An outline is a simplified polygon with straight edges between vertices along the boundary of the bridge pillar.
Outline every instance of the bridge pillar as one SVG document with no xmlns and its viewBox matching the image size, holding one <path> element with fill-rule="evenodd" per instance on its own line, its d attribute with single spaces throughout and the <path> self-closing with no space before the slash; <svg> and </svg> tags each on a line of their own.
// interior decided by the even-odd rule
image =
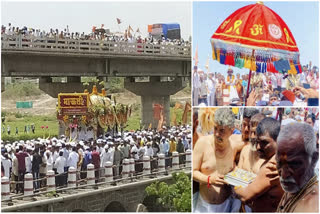
<svg viewBox="0 0 320 214">
<path fill-rule="evenodd" d="M 187 79 L 182 77 L 177 77 L 172 81 L 164 81 L 166 82 L 161 81 L 160 77 L 150 77 L 150 82 L 136 82 L 134 78 L 126 78 L 124 83 L 124 87 L 128 90 L 132 92 L 141 97 L 141 106 L 142 124 L 147 128 L 151 122 L 153 128 L 158 126 L 158 121 L 153 118 L 153 104 L 161 104 L 164 109 L 164 120 L 166 121 L 166 125 L 170 125 L 170 96 L 176 93 L 185 87 L 187 83 Z"/>
<path fill-rule="evenodd" d="M 2 77 L 1 75 L 1 92 L 5 91 L 5 77 Z"/>
</svg>

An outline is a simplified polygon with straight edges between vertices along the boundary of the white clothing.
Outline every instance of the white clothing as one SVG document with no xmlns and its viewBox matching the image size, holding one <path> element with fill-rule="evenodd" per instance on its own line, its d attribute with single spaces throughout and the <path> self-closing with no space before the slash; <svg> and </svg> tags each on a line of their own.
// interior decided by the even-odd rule
<svg viewBox="0 0 320 214">
<path fill-rule="evenodd" d="M 69 151 L 65 148 L 62 149 L 63 153 L 63 157 L 67 160 L 68 160 L 69 156 Z M 67 167 L 67 161 L 65 163 L 65 167 Z"/>
<path fill-rule="evenodd" d="M 238 200 L 233 200 L 235 199 L 231 196 L 225 200 L 222 204 L 211 204 L 205 201 L 204 200 L 199 193 L 194 194 L 193 198 L 194 202 L 193 211 L 195 213 L 214 213 L 235 212 L 239 212 L 240 206 L 241 206 L 241 202 Z"/>
<path fill-rule="evenodd" d="M 56 160 L 59 156 L 59 152 L 55 151 L 54 152 L 52 156 L 53 163 L 55 163 Z"/>
<path fill-rule="evenodd" d="M 64 172 L 64 168 L 66 160 L 63 156 L 59 156 L 56 160 L 54 165 L 54 169 L 55 168 L 57 169 L 57 173 L 59 173 L 59 174 Z"/>
<path fill-rule="evenodd" d="M 277 78 L 275 74 L 273 73 L 272 72 L 270 79 L 271 77 L 271 80 L 272 88 L 275 89 L 277 88 Z"/>
<path fill-rule="evenodd" d="M 154 154 L 153 149 L 151 146 L 149 148 L 145 147 L 145 156 L 150 156 L 148 157 L 152 158 Z"/>
<path fill-rule="evenodd" d="M 161 142 L 159 145 L 160 150 L 159 153 L 160 154 L 165 154 L 164 148 L 164 144 Z"/>
<path fill-rule="evenodd" d="M 192 92 L 192 96 L 193 106 L 198 106 L 199 103 L 198 102 L 200 89 L 198 88 L 193 88 Z"/>
<path fill-rule="evenodd" d="M 79 155 L 74 151 L 72 151 L 69 155 L 68 159 L 67 163 L 68 161 L 67 165 L 70 167 L 75 167 L 73 168 L 77 169 L 77 164 L 79 159 Z"/>
<path fill-rule="evenodd" d="M 26 172 L 27 173 L 31 173 L 32 171 L 32 162 L 31 157 L 33 157 L 28 154 L 27 158 L 26 156 L 25 158 Z"/>
<path fill-rule="evenodd" d="M 232 99 L 239 99 L 238 93 L 237 92 L 234 86 L 235 84 L 235 78 L 232 82 L 232 78 L 231 77 L 229 82 L 227 77 L 226 85 L 230 86 L 230 91 L 229 98 L 231 103 L 232 101 Z"/>
<path fill-rule="evenodd" d="M 103 167 L 105 167 L 106 163 L 107 162 L 111 162 L 113 165 L 113 157 L 114 159 L 113 155 L 114 156 L 113 152 L 109 150 L 108 152 L 104 152 L 101 156 L 100 166 Z"/>
<path fill-rule="evenodd" d="M 131 149 L 130 153 L 133 154 L 131 153 L 136 153 L 134 155 L 134 159 L 137 160 L 139 159 L 138 151 L 139 153 L 139 151 L 137 147 L 136 146 L 135 144 Z"/>
<path fill-rule="evenodd" d="M 10 160 L 8 159 L 3 158 L 5 157 L 1 157 L 2 160 L 1 161 L 2 165 L 4 169 L 4 176 L 8 178 L 10 178 L 10 169 L 12 166 L 12 164 Z"/>
</svg>

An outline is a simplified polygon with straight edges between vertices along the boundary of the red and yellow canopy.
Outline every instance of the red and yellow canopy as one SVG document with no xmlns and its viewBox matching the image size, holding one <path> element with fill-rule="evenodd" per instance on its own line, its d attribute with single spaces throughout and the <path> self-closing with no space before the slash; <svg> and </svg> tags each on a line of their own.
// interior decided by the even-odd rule
<svg viewBox="0 0 320 214">
<path fill-rule="evenodd" d="M 212 36 L 211 40 L 213 51 L 213 58 L 223 64 L 231 65 L 235 66 L 234 61 L 238 58 L 244 59 L 249 58 L 253 61 L 262 63 L 273 62 L 280 60 L 287 60 L 289 64 L 294 66 L 299 73 L 300 66 L 299 55 L 299 50 L 295 40 L 289 28 L 279 15 L 262 3 L 258 2 L 241 8 L 234 12 L 223 22 Z M 234 58 L 231 60 L 226 58 L 231 56 Z M 221 61 L 220 55 L 223 59 Z"/>
</svg>

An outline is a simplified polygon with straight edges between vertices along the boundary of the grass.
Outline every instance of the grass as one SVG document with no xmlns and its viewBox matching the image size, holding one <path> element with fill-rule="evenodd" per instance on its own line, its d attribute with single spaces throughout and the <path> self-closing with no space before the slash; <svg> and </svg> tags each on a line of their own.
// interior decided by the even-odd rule
<svg viewBox="0 0 320 214">
<path fill-rule="evenodd" d="M 58 135 L 58 122 L 55 115 L 40 116 L 27 114 L 16 113 L 14 114 L 6 112 L 1 112 L 2 116 L 5 116 L 5 121 L 2 125 L 1 130 L 1 139 L 4 141 L 9 141 L 11 142 L 19 140 L 26 140 L 35 139 L 40 137 L 42 138 L 52 137 Z M 140 105 L 136 105 L 132 110 L 132 115 L 128 119 L 128 124 L 125 130 L 136 130 L 140 128 L 141 112 Z M 34 135 L 31 131 L 31 126 L 29 133 L 24 133 L 24 129 L 25 125 L 30 125 L 33 124 L 36 126 L 35 133 Z M 180 121 L 181 123 L 183 111 L 184 110 L 180 109 L 175 110 L 177 116 L 176 119 L 178 125 Z M 170 115 L 172 121 L 174 109 L 172 106 L 170 109 Z M 9 125 L 11 129 L 11 133 L 9 136 L 7 133 L 7 126 Z M 18 126 L 19 134 L 17 135 L 15 134 L 16 128 Z M 191 113 L 188 113 L 188 119 L 190 122 L 190 118 Z M 48 126 L 48 129 L 44 128 L 44 129 L 40 128 Z M 4 127 L 5 132 L 2 131 Z M 171 120 L 171 126 L 173 124 Z"/>
<path fill-rule="evenodd" d="M 50 116 L 39 116 L 26 114 L 20 115 L 16 117 L 18 115 L 13 114 L 5 113 L 6 117 L 5 116 L 5 121 L 2 125 L 1 130 L 1 139 L 4 141 L 10 141 L 23 140 L 34 139 L 40 137 L 58 136 L 58 123 L 54 115 Z M 30 133 L 24 133 L 24 129 L 25 125 L 30 125 Z M 32 133 L 31 128 L 31 124 L 35 124 L 35 134 Z M 9 124 L 11 132 L 9 136 L 6 129 Z M 16 136 L 16 126 L 19 132 Z M 47 127 L 48 125 L 48 129 L 44 128 L 42 130 L 42 126 Z M 5 132 L 2 130 L 5 129 Z"/>
</svg>

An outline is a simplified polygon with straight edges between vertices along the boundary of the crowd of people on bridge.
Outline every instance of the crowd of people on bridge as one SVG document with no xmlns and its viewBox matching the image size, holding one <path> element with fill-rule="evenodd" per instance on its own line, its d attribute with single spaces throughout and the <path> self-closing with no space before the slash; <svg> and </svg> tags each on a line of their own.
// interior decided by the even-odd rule
<svg viewBox="0 0 320 214">
<path fill-rule="evenodd" d="M 155 39 L 151 34 L 144 38 L 142 36 L 139 32 L 132 34 L 127 30 L 123 33 L 111 34 L 113 33 L 107 33 L 102 27 L 100 30 L 96 29 L 88 33 L 82 32 L 83 33 L 77 32 L 70 32 L 68 24 L 63 30 L 59 29 L 55 29 L 51 28 L 49 31 L 27 27 L 26 26 L 20 27 L 16 27 L 9 23 L 8 26 L 2 25 L 1 30 L 1 36 L 6 35 L 10 36 L 15 35 L 22 35 L 27 37 L 32 36 L 36 38 L 49 38 L 53 39 L 57 38 L 61 39 L 84 40 L 95 40 L 117 42 L 142 43 L 151 44 L 168 45 L 189 46 L 192 44 L 188 41 L 184 40 L 183 38 L 179 39 L 170 40 L 169 38 L 165 39 L 164 37 Z"/>
<path fill-rule="evenodd" d="M 214 106 L 233 105 L 242 106 L 246 104 L 246 106 L 317 106 L 319 93 L 319 70 L 317 66 L 312 67 L 311 64 L 303 66 L 303 72 L 295 75 L 291 74 L 265 72 L 267 73 L 253 72 L 251 78 L 248 98 L 246 101 L 249 74 L 242 74 L 238 73 L 234 75 L 232 67 L 229 67 L 226 76 L 218 72 L 215 73 L 211 72 L 208 73 L 196 67 L 193 72 L 193 106 Z"/>
<path fill-rule="evenodd" d="M 319 212 L 319 188 L 318 183 L 319 177 L 319 108 L 281 108 L 277 107 L 261 108 L 234 108 L 200 108 L 194 112 L 193 155 L 193 173 L 194 187 L 193 208 L 194 212 L 208 212 L 212 213 L 235 212 Z M 254 174 L 249 183 L 250 174 Z M 230 180 L 226 179 L 227 175 L 231 176 Z M 239 180 L 243 181 L 241 186 Z M 232 177 L 236 177 L 233 182 Z"/>
<path fill-rule="evenodd" d="M 104 174 L 104 167 L 107 162 L 111 162 L 113 166 L 113 175 L 115 179 L 121 178 L 122 164 L 124 159 L 134 158 L 135 164 L 135 174 L 137 175 L 141 173 L 143 169 L 143 156 L 149 156 L 151 160 L 151 170 L 156 169 L 158 156 L 160 154 L 165 154 L 165 168 L 172 167 L 172 153 L 177 152 L 180 154 L 179 159 L 180 163 L 185 163 L 185 151 L 191 148 L 191 127 L 188 125 L 180 125 L 182 126 L 165 127 L 159 132 L 153 129 L 120 132 L 115 135 L 106 134 L 105 137 L 95 140 L 91 139 L 87 141 L 78 141 L 70 142 L 64 135 L 59 138 L 43 139 L 40 138 L 26 141 L 21 140 L 14 142 L 1 142 L 1 177 L 5 176 L 11 180 L 11 192 L 18 193 L 24 191 L 23 184 L 25 173 L 32 173 L 34 181 L 34 189 L 37 191 L 46 185 L 46 175 L 49 170 L 55 171 L 56 177 L 56 186 L 63 186 L 67 184 L 67 173 L 69 167 L 74 167 L 77 171 L 77 179 L 86 179 L 86 173 L 88 164 L 94 164 L 96 182 L 100 182 L 100 176 Z"/>
</svg>

